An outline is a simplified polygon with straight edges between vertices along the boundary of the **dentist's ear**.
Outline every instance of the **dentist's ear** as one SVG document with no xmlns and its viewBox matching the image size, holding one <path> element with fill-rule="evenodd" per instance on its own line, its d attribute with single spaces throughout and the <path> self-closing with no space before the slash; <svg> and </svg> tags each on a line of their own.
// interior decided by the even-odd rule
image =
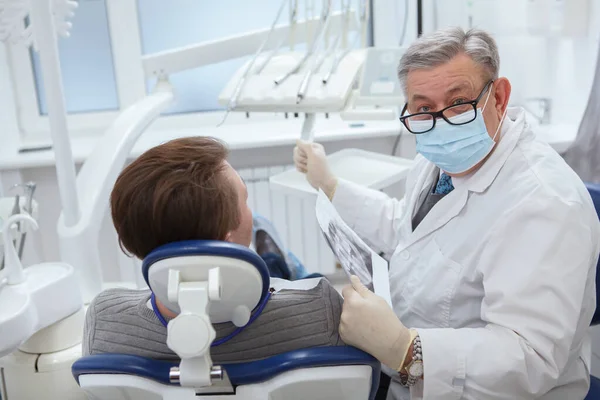
<svg viewBox="0 0 600 400">
<path fill-rule="evenodd" d="M 503 119 L 502 118 L 508 105 L 512 89 L 510 82 L 507 78 L 501 77 L 494 81 L 494 88 L 495 108 L 499 119 Z"/>
<path fill-rule="evenodd" d="M 232 242 L 232 233 L 230 232 L 228 232 L 225 237 L 223 241 Z"/>
</svg>

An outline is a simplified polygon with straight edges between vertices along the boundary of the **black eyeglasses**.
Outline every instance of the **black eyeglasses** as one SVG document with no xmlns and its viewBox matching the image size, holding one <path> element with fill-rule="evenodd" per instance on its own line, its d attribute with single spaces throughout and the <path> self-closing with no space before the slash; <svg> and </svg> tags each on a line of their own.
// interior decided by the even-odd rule
<svg viewBox="0 0 600 400">
<path fill-rule="evenodd" d="M 490 86 L 495 80 L 490 80 L 484 87 L 475 100 L 452 105 L 436 112 L 422 112 L 399 117 L 400 120 L 409 131 L 414 134 L 420 134 L 428 132 L 434 128 L 438 118 L 442 118 L 451 125 L 462 125 L 467 124 L 475 120 L 477 116 L 477 105 Z M 402 116 L 407 110 L 408 104 L 405 104 L 401 114 Z"/>
</svg>

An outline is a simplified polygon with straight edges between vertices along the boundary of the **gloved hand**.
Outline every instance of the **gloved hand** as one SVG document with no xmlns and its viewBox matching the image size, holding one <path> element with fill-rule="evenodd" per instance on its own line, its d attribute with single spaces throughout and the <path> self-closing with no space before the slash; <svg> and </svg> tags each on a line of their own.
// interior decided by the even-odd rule
<svg viewBox="0 0 600 400">
<path fill-rule="evenodd" d="M 399 371 L 403 366 L 411 344 L 416 334 L 405 327 L 384 299 L 376 295 L 364 286 L 356 276 L 351 276 L 351 285 L 344 288 L 342 293 L 344 300 L 339 331 L 341 337 L 345 343 L 355 346 L 372 355 L 381 362 L 394 370 Z"/>
<path fill-rule="evenodd" d="M 307 182 L 316 189 L 322 189 L 331 201 L 337 186 L 337 178 L 331 172 L 328 165 L 325 151 L 322 145 L 317 143 L 298 140 L 294 149 L 294 162 L 297 170 L 306 174 Z"/>
</svg>

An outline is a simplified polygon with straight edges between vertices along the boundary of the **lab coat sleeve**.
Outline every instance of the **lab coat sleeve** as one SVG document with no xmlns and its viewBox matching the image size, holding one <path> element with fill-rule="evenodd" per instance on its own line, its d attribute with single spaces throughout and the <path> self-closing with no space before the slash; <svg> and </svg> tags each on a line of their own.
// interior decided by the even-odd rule
<svg viewBox="0 0 600 400">
<path fill-rule="evenodd" d="M 375 252 L 383 252 L 387 254 L 392 254 L 399 243 L 401 232 L 399 227 L 404 211 L 404 199 L 400 200 L 392 198 L 382 192 L 368 188 L 340 179 L 333 198 L 333 204 L 344 221 L 364 240 L 370 245 Z"/>
<path fill-rule="evenodd" d="M 485 327 L 469 329 L 417 329 L 421 338 L 424 364 L 423 399 L 536 399 L 557 385 L 558 376 L 565 369 L 576 329 L 587 329 L 594 309 L 593 286 L 598 248 L 597 220 L 590 221 L 590 213 L 585 213 L 582 204 L 567 203 L 555 198 L 535 201 L 524 201 L 516 210 L 508 210 L 490 230 L 479 258 L 478 273 L 482 275 L 485 294 L 482 303 L 481 318 L 488 323 Z"/>
</svg>

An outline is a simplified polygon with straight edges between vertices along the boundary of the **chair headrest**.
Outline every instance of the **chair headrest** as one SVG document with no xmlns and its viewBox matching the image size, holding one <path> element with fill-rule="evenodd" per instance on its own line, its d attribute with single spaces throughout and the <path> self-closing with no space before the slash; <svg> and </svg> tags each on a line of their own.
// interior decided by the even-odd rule
<svg viewBox="0 0 600 400">
<path fill-rule="evenodd" d="M 164 245 L 154 250 L 143 260 L 142 271 L 145 281 L 154 293 L 157 299 L 175 314 L 180 312 L 178 304 L 169 301 L 167 293 L 168 275 L 168 269 L 178 269 L 184 280 L 189 282 L 206 280 L 210 269 L 219 267 L 223 281 L 221 301 L 210 304 L 209 314 L 213 323 L 227 322 L 228 310 L 241 300 L 245 304 L 252 303 L 251 309 L 255 308 L 268 295 L 270 282 L 268 269 L 262 258 L 247 247 L 223 241 L 182 241 Z"/>
</svg>

